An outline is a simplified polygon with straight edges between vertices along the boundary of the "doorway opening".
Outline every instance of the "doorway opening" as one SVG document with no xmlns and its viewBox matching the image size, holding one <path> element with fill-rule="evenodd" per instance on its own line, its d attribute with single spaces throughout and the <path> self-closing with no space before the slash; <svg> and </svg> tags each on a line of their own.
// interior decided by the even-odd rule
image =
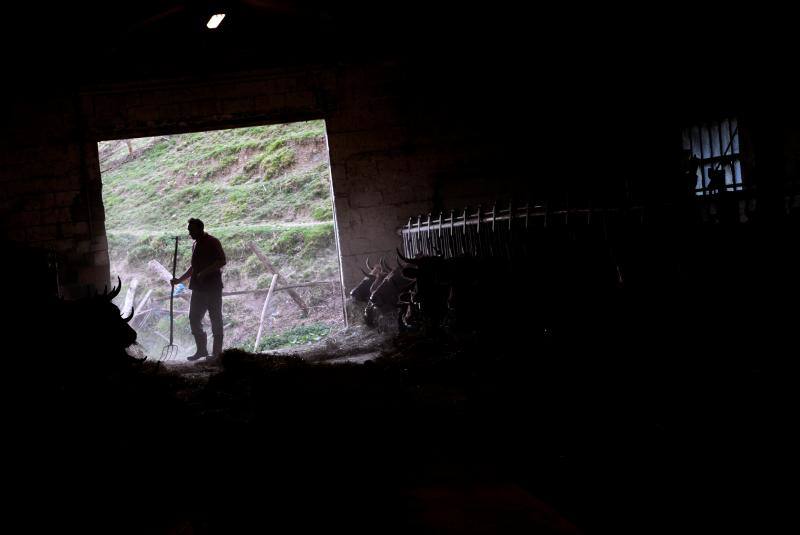
<svg viewBox="0 0 800 535">
<path fill-rule="evenodd" d="M 176 276 L 183 274 L 190 265 L 193 241 L 186 230 L 189 217 L 203 220 L 206 232 L 220 240 L 228 262 L 222 269 L 224 345 L 255 352 L 314 343 L 345 325 L 342 301 L 340 263 L 333 212 L 330 166 L 324 120 L 98 142 L 111 277 L 122 279 L 123 290 L 115 301 L 125 316 L 134 308 L 133 327 L 137 330 L 139 347 L 147 356 L 157 358 L 170 338 L 170 297 L 173 301 L 174 343 L 179 347 L 174 361 L 182 362 L 195 351 L 188 315 L 192 289 L 187 284 L 175 286 L 171 296 L 171 280 L 176 236 L 178 245 Z M 210 326 L 207 314 L 203 325 L 210 338 Z"/>
</svg>

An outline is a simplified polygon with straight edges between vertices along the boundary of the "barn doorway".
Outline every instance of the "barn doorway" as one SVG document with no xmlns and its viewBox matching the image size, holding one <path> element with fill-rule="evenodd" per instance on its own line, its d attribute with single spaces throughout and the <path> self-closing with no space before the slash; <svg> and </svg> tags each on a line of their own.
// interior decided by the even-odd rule
<svg viewBox="0 0 800 535">
<path fill-rule="evenodd" d="M 190 265 L 192 242 L 186 229 L 188 218 L 201 218 L 207 232 L 220 240 L 228 261 L 223 270 L 223 302 L 224 348 L 237 347 L 255 352 L 304 345 L 319 341 L 345 325 L 337 235 L 333 212 L 330 165 L 324 120 L 98 142 L 111 278 L 121 277 L 123 290 L 115 300 L 124 315 L 134 308 L 132 324 L 137 331 L 141 352 L 156 359 L 170 339 L 170 284 L 176 235 L 178 239 L 177 275 L 183 274 Z M 196 349 L 187 321 L 191 289 L 179 284 L 173 294 L 174 342 L 179 348 L 173 362 L 181 362 Z M 203 326 L 211 337 L 208 315 Z M 271 294 L 268 290 L 277 271 L 278 275 Z"/>
</svg>

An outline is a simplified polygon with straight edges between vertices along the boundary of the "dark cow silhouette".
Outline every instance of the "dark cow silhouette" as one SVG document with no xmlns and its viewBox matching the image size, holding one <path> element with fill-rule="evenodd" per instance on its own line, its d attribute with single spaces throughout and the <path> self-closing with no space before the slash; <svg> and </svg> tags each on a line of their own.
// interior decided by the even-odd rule
<svg viewBox="0 0 800 535">
<path fill-rule="evenodd" d="M 372 285 L 368 304 L 364 311 L 364 318 L 366 323 L 371 326 L 374 326 L 379 315 L 389 313 L 395 311 L 400 304 L 401 299 L 401 295 L 405 294 L 413 285 L 413 281 L 403 276 L 401 267 L 390 268 L 382 257 L 381 261 L 382 267 L 386 275 L 380 279 L 376 279 Z"/>
<path fill-rule="evenodd" d="M 127 317 L 122 317 L 119 308 L 112 302 L 121 290 L 121 281 L 118 276 L 117 285 L 110 292 L 106 291 L 83 299 L 72 301 L 59 300 L 56 305 L 58 309 L 57 315 L 63 319 L 59 329 L 60 342 L 70 345 L 76 344 L 83 345 L 88 349 L 99 349 L 108 353 L 119 353 L 136 342 L 137 332 L 128 324 L 133 316 L 133 309 Z"/>
<path fill-rule="evenodd" d="M 364 276 L 360 282 L 350 291 L 351 298 L 356 302 L 367 302 L 370 296 L 372 287 L 376 282 L 382 280 L 387 273 L 383 271 L 383 260 L 374 266 L 370 266 L 369 261 L 369 257 L 364 261 L 368 271 L 361 270 Z"/>
</svg>

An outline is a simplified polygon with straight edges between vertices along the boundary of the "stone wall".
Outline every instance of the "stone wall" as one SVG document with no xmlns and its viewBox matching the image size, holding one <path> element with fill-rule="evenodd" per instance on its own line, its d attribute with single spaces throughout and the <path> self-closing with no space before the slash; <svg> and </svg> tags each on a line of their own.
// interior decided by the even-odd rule
<svg viewBox="0 0 800 535">
<path fill-rule="evenodd" d="M 58 252 L 62 261 L 60 281 L 66 296 L 80 295 L 90 284 L 100 289 L 109 283 L 108 258 L 96 141 L 315 119 L 325 119 L 331 163 L 333 195 L 344 286 L 348 289 L 361 278 L 359 269 L 365 258 L 392 257 L 400 242 L 397 230 L 409 217 L 443 207 L 442 192 L 459 191 L 451 206 L 459 205 L 471 191 L 473 199 L 486 194 L 486 183 L 476 170 L 476 145 L 468 133 L 447 122 L 462 110 L 452 107 L 443 116 L 443 103 L 420 92 L 417 77 L 402 64 L 382 63 L 230 75 L 203 79 L 161 81 L 86 88 L 69 94 L 44 93 L 17 99 L 11 120 L 2 127 L 0 232 L 4 238 Z M 465 177 L 461 184 L 452 177 Z"/>
</svg>

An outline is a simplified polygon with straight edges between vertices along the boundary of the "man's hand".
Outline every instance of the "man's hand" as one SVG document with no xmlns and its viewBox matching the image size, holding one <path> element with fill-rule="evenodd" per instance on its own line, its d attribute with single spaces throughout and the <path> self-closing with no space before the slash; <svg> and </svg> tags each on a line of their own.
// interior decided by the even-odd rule
<svg viewBox="0 0 800 535">
<path fill-rule="evenodd" d="M 172 286 L 174 286 L 182 282 L 181 281 L 181 280 L 177 278 L 172 278 L 171 281 L 170 280 Z"/>
</svg>

